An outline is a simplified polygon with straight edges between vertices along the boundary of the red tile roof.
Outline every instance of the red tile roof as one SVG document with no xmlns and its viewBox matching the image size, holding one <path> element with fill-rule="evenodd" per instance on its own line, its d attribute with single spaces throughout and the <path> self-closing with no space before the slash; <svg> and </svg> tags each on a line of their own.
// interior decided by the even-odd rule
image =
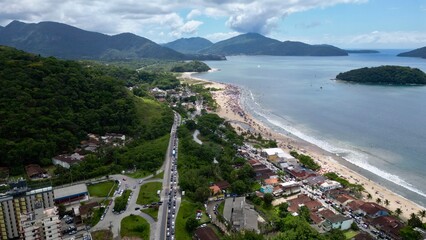
<svg viewBox="0 0 426 240">
<path fill-rule="evenodd" d="M 30 178 L 34 176 L 35 176 L 47 173 L 46 172 L 46 171 L 37 164 L 32 164 L 25 166 L 25 169 L 27 173 L 27 176 Z"/>
<path fill-rule="evenodd" d="M 387 211 L 389 210 L 373 202 L 368 202 L 366 203 L 365 203 L 359 207 L 360 209 L 369 215 L 373 215 L 380 211 Z"/>
<path fill-rule="evenodd" d="M 311 212 L 316 211 L 323 206 L 321 203 L 315 200 L 310 201 L 304 203 L 304 204 Z"/>
</svg>

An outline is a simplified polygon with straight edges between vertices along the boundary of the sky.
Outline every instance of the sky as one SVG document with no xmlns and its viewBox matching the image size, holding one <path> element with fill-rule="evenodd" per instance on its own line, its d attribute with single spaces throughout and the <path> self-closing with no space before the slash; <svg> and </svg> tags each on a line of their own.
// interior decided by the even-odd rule
<svg viewBox="0 0 426 240">
<path fill-rule="evenodd" d="M 387 49 L 386 48 L 408 49 L 426 46 L 426 0 L 101 0 L 0 0 L 0 25 L 5 26 L 13 20 L 17 20 L 29 23 L 48 21 L 60 22 L 84 29 L 112 35 L 124 32 L 130 32 L 150 39 L 158 43 L 163 43 L 184 37 L 203 37 L 215 42 L 247 32 L 256 32 L 283 41 L 287 40 L 300 41 L 312 44 L 331 44 L 339 47 L 354 48 Z"/>
</svg>

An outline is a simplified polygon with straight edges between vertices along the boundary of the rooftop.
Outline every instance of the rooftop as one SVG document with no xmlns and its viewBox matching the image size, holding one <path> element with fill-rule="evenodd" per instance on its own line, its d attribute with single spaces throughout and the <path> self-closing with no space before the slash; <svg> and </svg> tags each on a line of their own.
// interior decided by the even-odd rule
<svg viewBox="0 0 426 240">
<path fill-rule="evenodd" d="M 86 184 L 76 184 L 78 185 L 74 185 L 66 187 L 54 189 L 54 193 L 55 199 L 59 199 L 70 196 L 83 193 L 87 193 L 88 191 Z"/>
</svg>

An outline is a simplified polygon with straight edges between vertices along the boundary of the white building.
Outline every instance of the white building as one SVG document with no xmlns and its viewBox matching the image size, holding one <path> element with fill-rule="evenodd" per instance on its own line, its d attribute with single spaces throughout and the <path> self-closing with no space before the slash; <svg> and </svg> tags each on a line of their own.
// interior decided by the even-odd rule
<svg viewBox="0 0 426 240">
<path fill-rule="evenodd" d="M 57 213 L 56 208 L 43 209 L 42 204 L 43 203 L 39 203 L 37 207 L 31 212 L 27 212 L 20 215 L 21 223 L 21 239 L 30 240 L 44 239 L 47 240 L 62 239 L 61 230 L 61 222 Z"/>
<path fill-rule="evenodd" d="M 320 189 L 323 193 L 324 192 L 334 189 L 340 188 L 342 187 L 340 183 L 332 180 L 326 180 L 325 182 L 320 185 Z"/>
<path fill-rule="evenodd" d="M 286 162 L 296 159 L 288 153 L 283 151 L 281 148 L 266 148 L 268 149 L 263 149 L 261 155 L 267 158 L 268 158 L 268 160 L 274 161 L 278 159 L 282 160 Z"/>
</svg>

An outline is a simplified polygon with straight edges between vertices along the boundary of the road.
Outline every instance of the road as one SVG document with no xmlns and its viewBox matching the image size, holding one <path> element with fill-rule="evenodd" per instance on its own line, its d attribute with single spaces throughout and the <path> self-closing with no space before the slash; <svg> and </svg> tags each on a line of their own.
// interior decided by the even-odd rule
<svg viewBox="0 0 426 240">
<path fill-rule="evenodd" d="M 117 180 L 121 182 L 120 189 L 128 189 L 132 190 L 132 196 L 131 196 L 126 210 L 120 214 L 114 214 L 112 211 L 114 204 L 113 202 L 107 209 L 104 220 L 100 221 L 91 231 L 106 229 L 111 229 L 114 238 L 119 236 L 120 227 L 122 219 L 131 214 L 140 216 L 147 220 L 150 225 L 150 240 L 162 239 L 166 239 L 167 231 L 168 208 L 169 192 L 171 188 L 177 192 L 172 194 L 174 207 L 170 206 L 173 210 L 175 219 L 180 205 L 180 195 L 177 184 L 178 180 L 177 171 L 177 167 L 172 163 L 175 163 L 176 159 L 173 154 L 174 150 L 176 157 L 178 149 L 177 128 L 180 125 L 181 117 L 175 112 L 175 119 L 171 131 L 168 149 L 165 156 L 165 160 L 160 170 L 157 171 L 157 174 L 164 170 L 164 176 L 163 180 L 159 179 L 150 179 L 154 175 L 150 175 L 144 178 L 136 179 L 120 174 L 114 175 L 110 175 L 110 180 Z M 163 185 L 160 197 L 164 204 L 159 207 L 158 223 L 150 216 L 138 210 L 134 209 L 142 207 L 136 203 L 140 190 L 140 186 L 146 183 L 162 181 Z M 172 174 L 174 182 L 170 183 Z"/>
<path fill-rule="evenodd" d="M 150 225 L 150 239 L 155 240 L 156 224 L 155 220 L 153 218 L 139 210 L 135 210 L 136 206 L 140 208 L 140 205 L 136 204 L 137 199 L 140 190 L 140 186 L 145 183 L 154 181 L 156 180 L 146 180 L 153 177 L 153 175 L 150 175 L 144 178 L 139 179 L 135 179 L 121 174 L 115 175 L 110 175 L 110 179 L 115 180 L 119 180 L 121 183 L 120 189 L 129 189 L 133 192 L 126 209 L 123 213 L 119 214 L 114 214 L 112 211 L 114 203 L 109 206 L 105 215 L 104 220 L 100 221 L 96 226 L 91 229 L 91 231 L 106 229 L 111 229 L 114 237 L 119 236 L 119 232 L 122 219 L 130 215 L 131 214 L 138 215 L 146 219 Z"/>
<path fill-rule="evenodd" d="M 177 161 L 178 144 L 178 140 L 176 131 L 181 122 L 181 118 L 179 114 L 175 113 L 175 120 L 171 131 L 169 144 L 166 155 L 165 159 L 164 168 L 164 174 L 162 190 L 160 196 L 163 203 L 159 208 L 158 223 L 157 232 L 156 236 L 161 240 L 168 239 L 175 239 L 167 235 L 174 235 L 171 231 L 172 226 L 171 223 L 172 221 L 174 225 L 174 220 L 177 214 L 180 204 L 180 195 L 178 187 L 178 178 L 176 161 Z"/>
</svg>

